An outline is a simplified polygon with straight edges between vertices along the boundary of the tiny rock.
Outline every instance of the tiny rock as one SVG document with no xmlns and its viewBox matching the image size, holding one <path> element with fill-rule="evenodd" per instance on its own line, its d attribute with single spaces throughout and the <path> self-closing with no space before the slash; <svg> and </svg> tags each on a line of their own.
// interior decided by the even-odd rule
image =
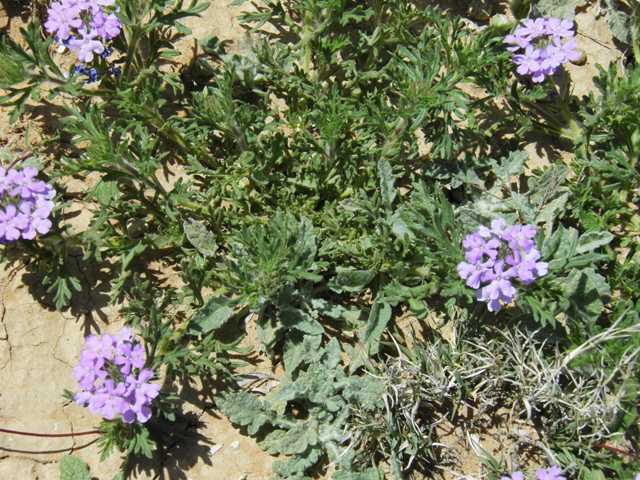
<svg viewBox="0 0 640 480">
<path fill-rule="evenodd" d="M 580 48 L 573 49 L 581 55 L 575 60 L 570 60 L 572 64 L 579 65 L 577 66 L 585 65 L 587 60 L 587 56 L 585 51 L 581 48 Z"/>
<path fill-rule="evenodd" d="M 240 443 L 237 441 L 235 441 L 231 443 L 230 446 L 233 450 L 238 450 L 239 446 L 240 448 Z"/>
<path fill-rule="evenodd" d="M 491 15 L 492 11 L 492 0 L 473 0 L 469 3 L 468 10 L 468 14 L 471 19 L 479 21 L 485 21 L 489 19 Z"/>
<path fill-rule="evenodd" d="M 213 445 L 210 449 L 208 455 L 211 456 L 212 456 L 220 450 L 223 446 L 222 444 L 217 444 L 219 445 Z"/>
</svg>

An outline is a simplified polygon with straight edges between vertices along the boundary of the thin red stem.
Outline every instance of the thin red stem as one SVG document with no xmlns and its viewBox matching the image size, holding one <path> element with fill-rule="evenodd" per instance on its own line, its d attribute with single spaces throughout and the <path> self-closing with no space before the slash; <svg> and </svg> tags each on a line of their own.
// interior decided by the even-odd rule
<svg viewBox="0 0 640 480">
<path fill-rule="evenodd" d="M 58 434 L 44 434 L 38 433 L 24 432 L 9 430 L 0 428 L 0 432 L 5 433 L 20 435 L 28 436 L 41 437 L 69 437 L 87 435 L 93 434 L 97 434 L 102 433 L 98 430 L 89 431 L 76 433 Z"/>
<path fill-rule="evenodd" d="M 640 460 L 640 457 L 637 456 L 629 452 L 605 445 L 581 442 L 582 444 L 606 449 L 628 456 L 637 460 Z"/>
<path fill-rule="evenodd" d="M 353 331 L 353 335 L 360 347 L 363 353 L 367 359 L 372 368 L 375 370 L 375 367 L 367 353 L 363 345 L 357 335 L 357 331 Z"/>
</svg>

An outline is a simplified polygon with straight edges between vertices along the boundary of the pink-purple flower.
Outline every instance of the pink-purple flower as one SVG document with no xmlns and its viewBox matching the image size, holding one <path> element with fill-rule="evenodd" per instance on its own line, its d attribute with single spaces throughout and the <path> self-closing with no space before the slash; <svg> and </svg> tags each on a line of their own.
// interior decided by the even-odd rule
<svg viewBox="0 0 640 480">
<path fill-rule="evenodd" d="M 503 480 L 524 480 L 524 475 L 522 472 L 518 471 L 510 474 L 510 476 L 504 476 L 500 479 Z"/>
<path fill-rule="evenodd" d="M 0 210 L 0 237 L 8 242 L 12 242 L 20 238 L 22 229 L 27 227 L 28 220 L 22 213 L 18 213 L 16 206 L 11 204 L 7 206 L 5 211 Z"/>
<path fill-rule="evenodd" d="M 85 64 L 93 61 L 96 55 L 107 57 L 111 49 L 107 48 L 110 40 L 119 35 L 122 27 L 121 23 L 112 10 L 108 12 L 103 8 L 113 6 L 116 0 L 63 0 L 52 3 L 48 11 L 48 18 L 44 25 L 47 31 L 74 51 L 77 51 L 78 59 Z M 119 11 L 116 7 L 115 12 Z"/>
<path fill-rule="evenodd" d="M 98 30 L 94 29 L 87 31 L 85 27 L 78 29 L 78 33 L 83 37 L 80 39 L 71 39 L 68 43 L 70 50 L 77 51 L 78 59 L 81 61 L 87 63 L 93 61 L 93 53 L 101 54 L 105 51 L 105 47 L 102 41 L 98 40 Z"/>
<path fill-rule="evenodd" d="M 70 29 L 73 28 L 77 29 L 81 27 L 83 22 L 79 17 L 80 9 L 74 2 L 62 0 L 63 2 L 52 2 L 48 11 L 49 15 L 47 20 L 44 25 L 45 29 L 51 34 L 55 34 L 60 41 L 67 40 L 70 36 Z"/>
<path fill-rule="evenodd" d="M 460 277 L 466 281 L 467 286 L 476 290 L 478 300 L 487 302 L 489 312 L 500 311 L 503 304 L 509 304 L 514 300 L 517 292 L 512 282 L 518 278 L 525 286 L 548 273 L 548 263 L 539 261 L 542 255 L 536 248 L 533 239 L 538 232 L 530 225 L 517 225 L 508 227 L 503 219 L 494 219 L 491 223 L 491 228 L 482 225 L 476 233 L 467 235 L 462 245 L 466 248 L 465 258 L 468 262 L 459 262 L 456 268 Z"/>
<path fill-rule="evenodd" d="M 81 352 L 79 364 L 74 370 L 73 378 L 78 380 L 79 391 L 74 394 L 74 399 L 77 405 L 86 406 L 91 413 L 99 413 L 103 418 L 111 420 L 118 414 L 123 422 L 131 423 L 136 420 L 141 423 L 147 422 L 152 414 L 150 407 L 153 400 L 159 395 L 160 385 L 151 382 L 154 375 L 151 369 L 143 368 L 146 363 L 144 347 L 136 341 L 130 327 L 122 327 L 119 335 L 104 334 L 100 336 L 92 334 L 86 337 L 85 344 L 88 348 Z"/>
<path fill-rule="evenodd" d="M 536 476 L 538 480 L 566 480 L 565 477 L 561 476 L 562 470 L 559 466 L 552 466 L 548 470 L 544 469 L 539 469 L 541 470 L 536 471 Z"/>
<path fill-rule="evenodd" d="M 568 61 L 574 61 L 581 55 L 574 50 L 577 46 L 577 41 L 573 38 L 562 44 L 563 39 L 573 37 L 573 22 L 566 19 L 562 20 L 553 17 L 549 18 L 540 17 L 535 19 L 528 19 L 511 34 L 506 36 L 504 42 L 508 44 L 507 50 L 517 53 L 511 60 L 518 66 L 517 73 L 524 76 L 531 75 L 532 80 L 537 83 L 542 82 L 546 76 L 554 74 L 560 66 Z"/>
<path fill-rule="evenodd" d="M 34 167 L 28 166 L 21 170 L 13 168 L 7 171 L 0 167 L 0 242 L 4 243 L 13 242 L 21 238 L 27 240 L 33 240 L 37 234 L 45 234 L 52 228 L 52 223 L 48 218 L 55 205 L 52 200 L 56 194 L 55 190 L 44 182 L 35 179 L 39 171 Z"/>
</svg>

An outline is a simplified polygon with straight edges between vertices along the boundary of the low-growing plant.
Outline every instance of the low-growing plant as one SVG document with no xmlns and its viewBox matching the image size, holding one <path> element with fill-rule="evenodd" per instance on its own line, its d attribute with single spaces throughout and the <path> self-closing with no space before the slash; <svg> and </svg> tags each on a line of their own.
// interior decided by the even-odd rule
<svg viewBox="0 0 640 480">
<path fill-rule="evenodd" d="M 69 250 L 81 251 L 83 262 L 110 263 L 109 293 L 127 319 L 118 336 L 90 334 L 74 373 L 81 390 L 69 397 L 102 417 L 100 446 L 104 457 L 114 450 L 151 456 L 158 440 L 147 426 L 162 419 L 171 425 L 182 399 L 165 391 L 164 384 L 216 379 L 221 389 L 212 398 L 222 413 L 256 437 L 264 451 L 289 457 L 273 463 L 276 479 L 303 479 L 330 467 L 336 480 L 400 478 L 413 472 L 429 475 L 442 459 L 435 426 L 458 416 L 458 407 L 473 397 L 483 405 L 474 422 L 502 405 L 519 421 L 536 419 L 541 439 L 526 445 L 545 453 L 547 468 L 536 471 L 538 479 L 603 475 L 614 451 L 593 452 L 611 438 L 623 439 L 637 449 L 638 333 L 639 281 L 637 232 L 638 68 L 602 68 L 595 82 L 600 93 L 579 101 L 555 85 L 562 64 L 577 58 L 574 24 L 564 16 L 570 3 L 511 1 L 518 24 L 474 30 L 457 17 L 431 6 L 418 8 L 407 0 L 267 2 L 240 18 L 250 28 L 251 52 L 227 53 L 227 43 L 212 35 L 199 41 L 203 51 L 183 73 L 167 73 L 161 64 L 177 56 L 167 32 L 190 33 L 178 20 L 201 13 L 206 4 L 139 0 L 66 1 L 53 3 L 44 30 L 36 20 L 21 31 L 26 48 L 6 36 L 0 45 L 2 104 L 12 108 L 12 122 L 41 91 L 61 100 L 68 116 L 60 119 L 60 136 L 42 144 L 61 146 L 48 165 L 42 149 L 14 158 L 2 151 L 0 236 L 42 273 L 57 309 L 65 308 L 81 285 L 67 264 Z M 241 348 L 242 332 L 225 338 L 223 330 L 255 321 L 259 353 L 285 368 L 276 388 L 263 395 L 238 388 L 237 358 L 253 348 Z M 530 171 L 519 141 L 533 127 L 566 141 L 574 161 Z M 68 177 L 96 178 L 81 196 L 96 207 L 87 228 L 74 231 L 66 210 Z M 451 324 L 450 338 L 433 327 L 405 343 L 394 324 L 402 314 Z M 147 269 L 148 259 L 160 259 L 178 272 L 182 284 L 169 289 Z M 62 73 L 52 52 L 60 44 L 77 52 L 79 64 Z M 504 98 L 512 111 L 485 130 L 491 100 Z M 60 462 L 61 474 L 88 476 L 87 466 L 69 456 Z M 484 457 L 495 478 L 509 472 L 500 460 Z M 268 32 L 267 23 L 287 32 L 286 38 Z M 485 92 L 474 97 L 463 83 Z"/>
</svg>

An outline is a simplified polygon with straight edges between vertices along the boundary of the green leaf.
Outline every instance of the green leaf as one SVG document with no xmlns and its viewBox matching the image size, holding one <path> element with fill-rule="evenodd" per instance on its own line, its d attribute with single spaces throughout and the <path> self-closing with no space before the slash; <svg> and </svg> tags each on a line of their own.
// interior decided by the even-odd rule
<svg viewBox="0 0 640 480">
<path fill-rule="evenodd" d="M 514 17 L 518 20 L 523 20 L 528 18 L 530 10 L 531 4 L 531 0 L 510 0 L 509 5 L 511 11 Z"/>
<path fill-rule="evenodd" d="M 558 284 L 563 291 L 570 302 L 575 312 L 587 319 L 594 321 L 599 317 L 605 304 L 611 300 L 611 290 L 604 277 L 599 274 L 592 268 L 588 268 L 583 270 L 574 269 L 565 279 L 558 279 Z"/>
<path fill-rule="evenodd" d="M 277 460 L 273 462 L 272 466 L 273 472 L 285 478 L 289 478 L 297 474 L 300 474 L 310 467 L 315 464 L 323 453 L 323 449 L 319 448 L 309 447 L 304 453 L 294 456 L 286 463 Z M 306 479 L 308 477 L 302 477 Z"/>
<path fill-rule="evenodd" d="M 329 368 L 332 369 L 336 368 L 340 363 L 342 358 L 340 344 L 336 337 L 332 337 L 330 341 L 326 345 L 322 358 L 323 363 Z"/>
<path fill-rule="evenodd" d="M 607 22 L 611 30 L 613 36 L 620 41 L 627 44 L 630 44 L 632 40 L 631 29 L 631 24 L 629 15 L 619 10 L 612 5 L 608 10 L 608 15 Z"/>
<path fill-rule="evenodd" d="M 286 372 L 290 374 L 302 363 L 311 363 L 315 360 L 316 356 L 320 356 L 319 352 L 322 339 L 322 335 L 304 335 L 300 332 L 295 330 L 288 334 L 285 341 L 283 358 Z"/>
<path fill-rule="evenodd" d="M 545 234 L 550 235 L 553 228 L 554 221 L 560 213 L 565 212 L 565 207 L 570 196 L 569 191 L 560 195 L 554 199 L 546 203 L 546 205 L 538 212 L 536 224 L 541 222 L 545 222 Z"/>
<path fill-rule="evenodd" d="M 536 5 L 541 14 L 546 17 L 555 17 L 561 19 L 568 19 L 573 21 L 575 17 L 574 7 L 584 2 L 586 0 L 538 0 Z"/>
<path fill-rule="evenodd" d="M 576 253 L 582 253 L 591 252 L 597 248 L 602 246 L 607 245 L 612 241 L 614 237 L 611 233 L 605 231 L 603 232 L 588 232 L 580 236 L 576 249 Z"/>
<path fill-rule="evenodd" d="M 352 292 L 361 292 L 368 283 L 375 277 L 375 273 L 369 270 L 359 270 L 351 268 L 347 269 L 348 268 L 337 267 L 337 275 L 328 282 L 328 286 L 337 293 L 341 293 L 345 291 Z"/>
<path fill-rule="evenodd" d="M 324 329 L 320 323 L 305 312 L 299 309 L 288 306 L 281 308 L 278 318 L 284 327 L 290 329 L 296 329 L 302 332 L 314 335 L 319 335 L 324 333 Z"/>
<path fill-rule="evenodd" d="M 231 422 L 248 427 L 248 433 L 252 435 L 256 434 L 260 427 L 271 419 L 262 403 L 256 396 L 244 391 L 237 392 L 237 393 L 225 391 L 220 394 L 215 396 L 215 401 L 217 406 L 224 415 L 228 417 Z"/>
<path fill-rule="evenodd" d="M 203 306 L 194 313 L 189 322 L 189 326 L 187 332 L 192 335 L 206 334 L 220 327 L 235 315 L 232 305 L 232 301 L 223 295 L 214 295 L 207 300 Z"/>
<path fill-rule="evenodd" d="M 91 480 L 91 476 L 88 465 L 81 459 L 73 455 L 61 457 L 59 462 L 60 480 Z"/>
<path fill-rule="evenodd" d="M 355 404 L 368 411 L 372 411 L 380 407 L 380 400 L 383 394 L 386 393 L 386 384 L 375 377 L 367 375 L 362 377 L 356 376 L 351 376 L 346 379 L 347 385 L 342 394 L 345 399 L 351 404 Z"/>
<path fill-rule="evenodd" d="M 258 445 L 262 450 L 267 451 L 271 455 L 276 455 L 281 453 L 280 446 L 281 443 L 288 433 L 288 430 L 276 429 L 265 436 L 265 438 L 257 442 Z"/>
<path fill-rule="evenodd" d="M 372 345 L 377 344 L 391 317 L 392 312 L 389 303 L 383 303 L 375 302 L 371 309 L 366 329 L 362 338 L 362 343 Z M 369 351 L 374 354 L 377 350 L 377 345 Z"/>
<path fill-rule="evenodd" d="M 214 235 L 205 228 L 207 227 L 192 219 L 188 219 L 183 222 L 184 231 L 190 243 L 205 257 L 209 257 L 214 255 L 218 248 Z"/>
<path fill-rule="evenodd" d="M 565 166 L 554 166 L 547 167 L 541 177 L 537 179 L 530 178 L 530 188 L 528 194 L 532 201 L 540 207 L 544 205 L 558 193 L 562 190 L 568 189 L 562 186 L 571 170 Z"/>
<path fill-rule="evenodd" d="M 295 455 L 303 453 L 307 450 L 308 446 L 313 446 L 317 444 L 318 438 L 318 421 L 311 417 L 309 420 L 297 423 L 295 427 L 287 431 L 287 434 L 280 441 L 277 447 L 279 452 L 288 455 Z"/>
<path fill-rule="evenodd" d="M 395 182 L 395 178 L 394 178 L 391 165 L 386 158 L 382 157 L 378 162 L 378 166 L 380 178 L 380 185 L 381 197 L 385 206 L 386 211 L 389 215 L 393 212 L 392 205 L 396 195 L 396 191 L 394 186 Z"/>
<path fill-rule="evenodd" d="M 339 470 L 332 475 L 331 479 L 334 480 L 384 480 L 384 475 L 381 470 L 375 467 L 371 467 L 362 472 L 355 472 L 343 470 Z"/>
<path fill-rule="evenodd" d="M 528 197 L 515 192 L 514 191 L 511 195 L 515 203 L 517 209 L 519 213 L 525 224 L 536 224 L 536 218 L 538 214 L 538 208 L 534 205 L 530 203 Z"/>
<path fill-rule="evenodd" d="M 508 158 L 502 158 L 499 164 L 494 160 L 491 162 L 494 166 L 494 172 L 503 185 L 508 187 L 511 183 L 513 177 L 524 173 L 524 165 L 530 155 L 527 152 L 521 151 L 516 152 L 510 152 Z"/>
</svg>

